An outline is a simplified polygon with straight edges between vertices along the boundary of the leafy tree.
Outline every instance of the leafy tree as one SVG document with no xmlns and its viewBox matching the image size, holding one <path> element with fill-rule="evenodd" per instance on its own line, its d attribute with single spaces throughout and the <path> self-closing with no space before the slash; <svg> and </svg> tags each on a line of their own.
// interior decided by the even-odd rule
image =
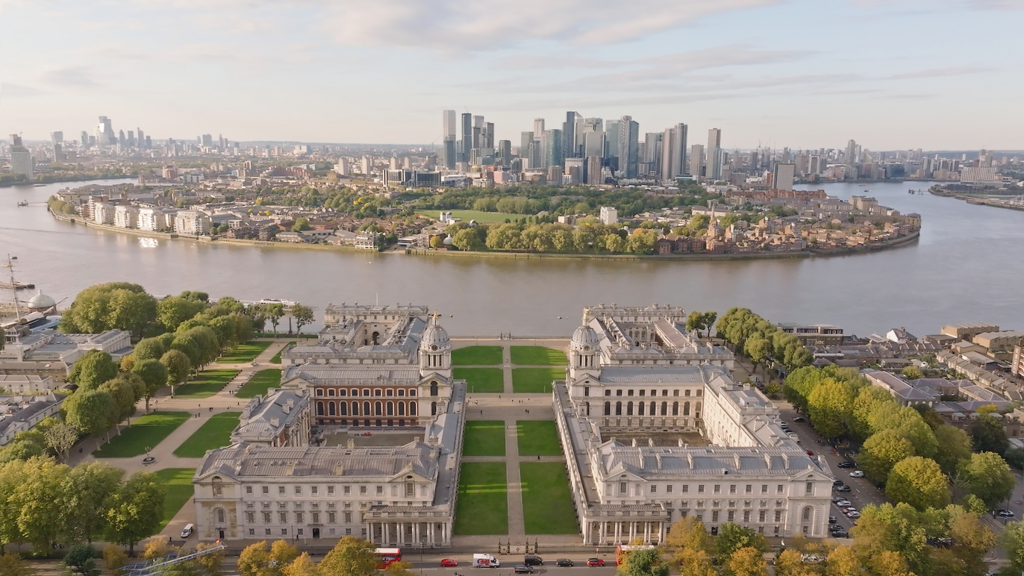
<svg viewBox="0 0 1024 576">
<path fill-rule="evenodd" d="M 179 296 L 170 296 L 160 301 L 157 305 L 157 319 L 162 326 L 171 332 L 176 331 L 181 324 L 186 321 L 191 319 L 201 312 L 206 308 L 206 302 L 201 300 Z"/>
<path fill-rule="evenodd" d="M 870 565 L 885 552 L 890 551 L 906 558 L 915 571 L 924 566 L 928 556 L 925 529 L 916 510 L 908 504 L 900 503 L 894 506 L 888 503 L 881 506 L 868 505 L 861 510 L 861 517 L 851 531 L 854 538 L 853 548 L 863 564 Z"/>
<path fill-rule="evenodd" d="M 712 543 L 711 539 L 704 524 L 694 516 L 688 516 L 682 518 L 672 525 L 666 538 L 666 544 L 669 549 L 681 550 L 685 549 L 696 550 L 710 550 Z"/>
<path fill-rule="evenodd" d="M 633 552 L 629 555 L 624 565 L 619 569 L 618 574 L 621 576 L 669 576 L 670 570 L 669 566 L 661 560 L 660 552 L 656 549 L 642 549 Z"/>
<path fill-rule="evenodd" d="M 109 542 L 103 549 L 102 554 L 104 561 L 105 568 L 111 573 L 117 575 L 121 573 L 117 570 L 129 563 L 129 558 L 120 546 Z"/>
<path fill-rule="evenodd" d="M 937 463 L 931 459 L 915 456 L 902 460 L 893 467 L 886 485 L 886 496 L 897 503 L 905 502 L 919 510 L 923 510 L 929 507 L 938 508 L 946 506 L 949 502 L 949 495 L 946 479 Z"/>
<path fill-rule="evenodd" d="M 70 469 L 70 488 L 68 506 L 63 512 L 65 516 L 62 522 L 69 537 L 75 541 L 86 541 L 90 543 L 101 535 L 106 523 L 106 514 L 110 498 L 118 488 L 124 475 L 124 471 L 99 462 L 89 462 L 80 464 Z"/>
<path fill-rule="evenodd" d="M 934 408 L 926 404 L 916 404 L 912 406 L 921 416 L 924 421 L 933 431 L 937 430 L 940 426 L 945 425 L 945 421 Z"/>
<path fill-rule="evenodd" d="M 171 394 L 173 397 L 173 386 L 177 384 L 181 384 L 186 381 L 191 370 L 191 362 L 186 354 L 178 350 L 170 350 L 161 357 L 160 362 L 167 368 L 168 378 L 167 384 L 171 386 Z"/>
<path fill-rule="evenodd" d="M 755 367 L 765 362 L 772 352 L 772 344 L 767 338 L 759 337 L 747 339 L 744 346 L 744 352 L 753 362 Z"/>
<path fill-rule="evenodd" d="M 1009 499 L 1017 482 L 1004 459 L 997 454 L 989 452 L 973 453 L 969 460 L 961 461 L 960 470 L 964 476 L 967 490 L 982 500 L 990 508 L 995 507 L 998 503 Z"/>
<path fill-rule="evenodd" d="M 863 567 L 860 560 L 851 548 L 847 546 L 838 546 L 829 553 L 827 560 L 826 576 L 861 576 L 863 573 Z"/>
<path fill-rule="evenodd" d="M 913 445 L 899 431 L 890 429 L 873 435 L 864 442 L 858 458 L 858 465 L 868 478 L 876 482 L 884 484 L 887 480 L 892 469 L 898 462 L 915 455 Z"/>
<path fill-rule="evenodd" d="M 831 378 L 826 378 L 813 389 L 807 399 L 808 403 L 808 410 L 813 426 L 818 433 L 827 438 L 836 438 L 845 434 L 846 430 L 845 422 L 847 421 L 853 398 L 849 385 L 837 381 Z"/>
<path fill-rule="evenodd" d="M 308 218 L 302 217 L 298 217 L 292 227 L 292 232 L 300 232 L 311 229 Z"/>
<path fill-rule="evenodd" d="M 91 545 L 77 544 L 72 547 L 64 558 L 63 563 L 72 574 L 77 574 L 83 576 L 98 576 L 102 573 L 97 566 L 95 561 L 96 551 Z"/>
<path fill-rule="evenodd" d="M 131 332 L 133 339 L 139 339 L 146 327 L 152 324 L 155 317 L 156 305 L 155 299 L 150 294 L 121 290 L 111 293 L 110 302 L 110 324 L 112 329 L 116 328 Z"/>
<path fill-rule="evenodd" d="M 737 550 L 731 555 L 726 565 L 727 572 L 731 576 L 768 576 L 767 565 L 765 561 L 761 550 L 751 547 L 745 547 Z"/>
<path fill-rule="evenodd" d="M 291 307 L 291 316 L 295 319 L 296 323 L 297 332 L 301 332 L 302 327 L 311 323 L 315 320 L 312 308 L 297 303 Z"/>
<path fill-rule="evenodd" d="M 921 369 L 913 365 L 909 365 L 902 370 L 901 374 L 908 380 L 915 380 L 920 379 L 925 377 Z"/>
<path fill-rule="evenodd" d="M 823 380 L 823 376 L 820 370 L 812 366 L 806 366 L 798 369 L 792 372 L 786 377 L 784 390 L 783 390 L 785 398 L 800 412 L 806 412 L 808 408 L 808 397 L 815 387 Z"/>
<path fill-rule="evenodd" d="M 675 558 L 679 565 L 680 572 L 680 576 L 718 576 L 718 572 L 713 565 L 711 559 L 706 550 L 686 547 L 679 550 Z"/>
<path fill-rule="evenodd" d="M 58 541 L 62 535 L 62 524 L 60 520 L 68 505 L 67 490 L 69 471 L 68 466 L 56 464 L 51 458 L 33 458 L 25 462 L 5 465 L 11 468 L 13 473 L 8 479 L 16 482 L 5 505 L 17 511 L 16 522 L 20 537 L 31 543 L 36 551 L 49 553 L 52 544 Z"/>
<path fill-rule="evenodd" d="M 471 228 L 466 228 L 456 233 L 453 237 L 453 244 L 461 250 L 468 251 L 480 251 L 484 246 L 477 231 Z"/>
<path fill-rule="evenodd" d="M 914 573 L 910 571 L 909 563 L 907 558 L 896 551 L 884 551 L 872 558 L 868 564 L 872 573 L 878 576 L 914 576 Z"/>
<path fill-rule="evenodd" d="M 32 458 L 44 455 L 44 447 L 31 440 L 14 440 L 0 450 L 0 465 L 12 461 L 26 461 Z"/>
<path fill-rule="evenodd" d="M 444 238 L 441 237 L 441 235 L 436 235 L 431 237 L 429 241 L 429 245 L 431 248 L 438 249 L 442 247 Z"/>
<path fill-rule="evenodd" d="M 727 522 L 720 527 L 719 532 L 714 544 L 716 555 L 723 564 L 739 549 L 750 547 L 762 552 L 767 549 L 767 543 L 764 537 L 752 529 L 740 526 L 731 522 Z"/>
<path fill-rule="evenodd" d="M 1024 573 L 1024 525 L 1020 522 L 1010 522 L 1006 526 L 1001 535 L 1000 540 L 1000 547 L 1005 551 L 1011 567 L 1014 574 L 1020 573 Z"/>
<path fill-rule="evenodd" d="M 149 402 L 159 389 L 167 385 L 169 372 L 167 367 L 158 359 L 148 358 L 136 363 L 131 372 L 138 376 L 144 384 L 145 411 L 149 413 Z"/>
<path fill-rule="evenodd" d="M 963 430 L 953 426 L 943 425 L 933 431 L 938 445 L 942 448 L 937 451 L 934 458 L 946 476 L 951 476 L 955 473 L 960 462 L 970 458 L 972 453 L 972 441 L 969 435 Z"/>
<path fill-rule="evenodd" d="M 896 403 L 879 405 L 868 418 L 871 428 L 874 433 L 887 429 L 895 429 L 901 432 L 914 446 L 915 454 L 929 459 L 934 456 L 937 450 L 937 444 L 934 434 L 917 411 L 910 407 L 901 407 Z"/>
<path fill-rule="evenodd" d="M 283 568 L 282 572 L 283 576 L 319 576 L 320 571 L 307 552 L 304 552 L 289 564 Z"/>
<path fill-rule="evenodd" d="M 202 571 L 206 576 L 223 576 L 222 564 L 227 552 L 220 550 L 198 557 L 193 561 Z M 196 549 L 200 551 L 214 547 L 216 544 L 202 542 L 196 545 Z"/>
<path fill-rule="evenodd" d="M 89 350 L 84 354 L 73 364 L 72 369 L 68 376 L 67 380 L 86 390 L 95 390 L 103 383 L 116 377 L 118 373 L 118 367 L 109 354 L 99 350 Z"/>
<path fill-rule="evenodd" d="M 701 312 L 693 311 L 688 315 L 685 328 L 689 332 L 698 332 L 706 328 L 704 321 L 704 316 Z"/>
<path fill-rule="evenodd" d="M 154 474 L 138 472 L 133 475 L 111 495 L 109 509 L 107 513 L 107 521 L 110 537 L 117 543 L 129 546 L 129 554 L 133 554 L 135 544 L 153 534 L 159 526 L 165 498 L 165 488 Z"/>
<path fill-rule="evenodd" d="M 327 554 L 319 566 L 320 573 L 335 576 L 363 576 L 375 573 L 376 558 L 374 552 L 376 547 L 373 543 L 352 537 L 346 536 L 338 541 L 334 548 Z"/>
<path fill-rule="evenodd" d="M 860 441 L 866 440 L 872 433 L 869 418 L 879 406 L 886 404 L 897 404 L 892 396 L 882 388 L 873 386 L 865 386 L 858 391 L 853 403 L 849 424 L 850 432 Z"/>
<path fill-rule="evenodd" d="M 36 576 L 36 571 L 28 562 L 24 560 L 20 554 L 13 552 L 9 552 L 0 556 L 0 575 L 7 576 Z"/>
<path fill-rule="evenodd" d="M 277 334 L 278 324 L 285 313 L 283 304 L 277 303 L 267 305 L 265 310 L 267 319 L 269 319 L 274 329 L 275 336 Z"/>
<path fill-rule="evenodd" d="M 170 553 L 178 550 L 178 548 L 170 546 L 167 542 L 161 538 L 155 538 L 148 541 L 145 546 L 141 558 L 147 560 L 151 560 L 165 556 Z"/>
<path fill-rule="evenodd" d="M 956 543 L 951 552 L 967 566 L 968 574 L 983 574 L 988 570 L 984 560 L 986 553 L 996 544 L 996 536 L 989 528 L 980 521 L 978 514 L 967 511 L 958 506 L 951 506 L 947 508 L 949 515 L 949 535 Z"/>
<path fill-rule="evenodd" d="M 44 434 L 46 445 L 57 455 L 59 459 L 63 460 L 77 441 L 79 436 L 78 430 L 73 426 L 66 423 L 62 422 L 49 428 Z"/>
<path fill-rule="evenodd" d="M 121 329 L 130 331 L 137 337 L 144 327 L 152 323 L 156 315 L 156 302 L 140 285 L 122 282 L 113 282 L 91 286 L 80 292 L 70 307 L 63 313 L 60 328 L 66 333 L 98 333 L 112 329 Z"/>
<path fill-rule="evenodd" d="M 1004 458 L 1011 467 L 1018 470 L 1024 470 L 1024 449 L 1016 448 L 1009 448 L 1004 454 Z"/>
<path fill-rule="evenodd" d="M 806 565 L 803 563 L 800 551 L 790 548 L 786 548 L 776 557 L 774 569 L 776 576 L 807 576 Z"/>
<path fill-rule="evenodd" d="M 978 452 L 992 452 L 998 454 L 1003 454 L 1009 447 L 1009 441 L 1002 423 L 999 419 L 989 414 L 983 414 L 974 420 L 969 428 L 973 443 L 974 450 Z"/>
<path fill-rule="evenodd" d="M 186 355 L 189 361 L 190 366 L 198 370 L 201 365 L 204 357 L 200 344 L 192 335 L 186 334 L 178 334 L 174 339 L 170 347 L 172 351 L 178 351 Z"/>
<path fill-rule="evenodd" d="M 714 325 L 718 315 L 717 311 L 710 311 L 703 313 L 702 327 L 706 332 L 705 336 L 710 336 L 710 330 Z"/>
<path fill-rule="evenodd" d="M 97 390 L 87 390 L 76 392 L 67 398 L 62 405 L 67 423 L 73 426 L 82 433 L 96 436 L 100 436 L 110 428 L 109 423 L 110 414 L 115 413 L 116 409 L 115 401 L 108 392 Z"/>
<path fill-rule="evenodd" d="M 195 326 L 179 334 L 179 338 L 195 341 L 199 349 L 198 363 L 192 364 L 195 369 L 206 365 L 215 360 L 218 356 L 220 352 L 220 343 L 215 332 L 209 326 Z"/>
<path fill-rule="evenodd" d="M 145 394 L 145 385 L 139 377 L 133 374 L 127 374 L 106 382 L 100 387 L 100 391 L 107 392 L 114 401 L 115 409 L 109 415 L 110 426 L 114 426 L 136 414 L 136 402 Z"/>
</svg>

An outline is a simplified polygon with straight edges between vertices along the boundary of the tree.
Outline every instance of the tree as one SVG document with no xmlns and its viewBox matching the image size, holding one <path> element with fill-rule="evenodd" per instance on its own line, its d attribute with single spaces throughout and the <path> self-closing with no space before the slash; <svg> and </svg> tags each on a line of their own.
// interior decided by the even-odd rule
<svg viewBox="0 0 1024 576">
<path fill-rule="evenodd" d="M 824 378 L 823 374 L 818 368 L 811 366 L 807 366 L 798 369 L 792 372 L 786 377 L 784 390 L 783 390 L 785 398 L 800 412 L 806 412 L 808 408 L 807 402 L 808 397 L 813 390 Z M 718 321 L 720 325 L 724 319 Z"/>
<path fill-rule="evenodd" d="M 767 565 L 760 550 L 752 547 L 745 547 L 737 550 L 731 555 L 726 565 L 729 576 L 768 576 Z"/>
<path fill-rule="evenodd" d="M 937 463 L 931 459 L 915 456 L 902 460 L 893 467 L 886 485 L 886 496 L 897 503 L 904 502 L 919 510 L 923 510 L 929 507 L 940 508 L 948 505 L 950 500 L 946 479 Z"/>
<path fill-rule="evenodd" d="M 136 364 L 147 359 L 154 359 L 159 360 L 167 350 L 162 342 L 157 338 L 144 338 L 137 343 L 132 354 Z"/>
<path fill-rule="evenodd" d="M 72 574 L 77 574 L 83 576 L 99 576 L 101 572 L 97 567 L 95 559 L 96 553 L 95 549 L 91 545 L 77 544 L 72 547 L 64 558 L 63 563 Z"/>
<path fill-rule="evenodd" d="M 24 560 L 20 554 L 13 552 L 9 552 L 0 556 L 0 575 L 7 576 L 36 576 L 36 571 L 28 562 Z"/>
<path fill-rule="evenodd" d="M 70 469 L 70 491 L 67 509 L 63 511 L 65 517 L 62 523 L 69 538 L 75 541 L 86 541 L 90 543 L 101 535 L 106 523 L 106 515 L 109 505 L 109 499 L 119 488 L 125 471 L 100 462 L 89 462 L 80 464 Z"/>
<path fill-rule="evenodd" d="M 199 567 L 206 576 L 223 576 L 222 564 L 226 553 L 223 549 L 218 551 L 209 553 L 196 558 L 193 562 Z M 213 547 L 217 544 L 201 542 L 196 545 L 196 551 L 202 551 Z"/>
<path fill-rule="evenodd" d="M 360 576 L 375 573 L 377 561 L 374 553 L 376 546 L 371 542 L 347 536 L 340 539 L 333 549 L 327 554 L 319 566 L 320 573 L 335 576 Z"/>
<path fill-rule="evenodd" d="M 1017 470 L 1024 470 L 1024 449 L 1016 448 L 1009 448 L 1004 454 L 1004 458 L 1011 467 Z"/>
<path fill-rule="evenodd" d="M 484 246 L 477 231 L 471 228 L 466 228 L 456 233 L 453 237 L 453 244 L 462 251 L 480 251 Z"/>
<path fill-rule="evenodd" d="M 266 541 L 262 541 L 248 546 L 240 552 L 236 569 L 241 576 L 273 576 L 277 573 L 270 564 L 269 550 Z"/>
<path fill-rule="evenodd" d="M 869 418 L 878 407 L 885 404 L 897 404 L 892 396 L 882 388 L 874 386 L 866 386 L 859 390 L 853 402 L 849 423 L 850 432 L 859 440 L 863 442 L 872 434 Z"/>
<path fill-rule="evenodd" d="M 672 525 L 666 538 L 666 545 L 671 549 L 681 550 L 685 549 L 710 551 L 712 542 L 704 524 L 694 516 L 683 517 Z"/>
<path fill-rule="evenodd" d="M 933 431 L 937 430 L 940 426 L 945 425 L 945 421 L 934 408 L 926 404 L 916 404 L 912 406 L 921 416 L 924 421 Z"/>
<path fill-rule="evenodd" d="M 718 576 L 718 572 L 714 567 L 710 557 L 706 551 L 702 549 L 682 548 L 676 556 L 675 559 L 679 565 L 680 572 L 680 576 Z"/>
<path fill-rule="evenodd" d="M 656 549 L 641 549 L 633 552 L 629 555 L 625 563 L 619 570 L 618 574 L 621 576 L 669 576 L 670 570 L 669 566 L 661 560 L 660 552 Z"/>
<path fill-rule="evenodd" d="M 159 389 L 167 385 L 169 372 L 167 367 L 159 359 L 147 358 L 136 363 L 131 372 L 138 376 L 144 384 L 145 410 L 147 414 L 149 410 L 149 402 Z"/>
<path fill-rule="evenodd" d="M 68 376 L 67 380 L 86 390 L 95 390 L 103 383 L 116 377 L 118 373 L 118 367 L 109 354 L 99 350 L 89 350 L 84 354 L 73 364 L 72 369 Z"/>
<path fill-rule="evenodd" d="M 291 308 L 291 316 L 295 319 L 296 323 L 297 332 L 301 332 L 302 327 L 311 323 L 315 320 L 314 313 L 311 307 L 306 306 L 296 303 Z"/>
<path fill-rule="evenodd" d="M 117 570 L 129 563 L 129 558 L 120 546 L 109 542 L 103 549 L 102 554 L 104 560 L 105 568 L 111 573 L 117 575 L 121 573 Z"/>
<path fill-rule="evenodd" d="M 787 548 L 776 557 L 774 569 L 776 576 L 807 576 L 806 566 L 802 560 L 802 556 L 799 550 Z"/>
<path fill-rule="evenodd" d="M 170 350 L 161 357 L 160 361 L 167 369 L 168 377 L 167 384 L 171 386 L 171 396 L 174 392 L 173 386 L 177 384 L 181 384 L 186 381 L 191 370 L 191 362 L 186 354 L 178 350 Z"/>
<path fill-rule="evenodd" d="M 847 546 L 838 546 L 829 553 L 827 560 L 826 576 L 861 576 L 863 573 L 863 568 L 861 563 L 852 549 Z"/>
<path fill-rule="evenodd" d="M 652 254 L 655 248 L 657 241 L 657 235 L 653 230 L 643 229 L 637 229 L 629 237 L 627 241 L 628 250 L 632 253 L 637 254 Z"/>
<path fill-rule="evenodd" d="M 807 399 L 808 403 L 808 410 L 813 427 L 820 434 L 826 438 L 836 438 L 845 434 L 847 430 L 845 424 L 848 419 L 853 399 L 853 395 L 848 384 L 837 381 L 831 378 L 825 378 L 811 392 Z"/>
<path fill-rule="evenodd" d="M 146 327 L 153 323 L 156 313 L 156 301 L 152 296 L 143 292 L 135 292 L 122 290 L 111 293 L 110 304 L 110 323 L 112 329 L 121 329 L 132 333 L 133 340 L 139 339 Z"/>
<path fill-rule="evenodd" d="M 744 352 L 751 360 L 754 364 L 755 368 L 767 360 L 772 351 L 772 343 L 766 338 L 757 337 L 746 340 L 744 347 Z"/>
<path fill-rule="evenodd" d="M 611 234 L 604 236 L 603 241 L 605 249 L 614 254 L 623 252 L 626 247 L 626 242 L 618 234 Z"/>
<path fill-rule="evenodd" d="M 989 414 L 984 414 L 974 420 L 969 428 L 973 443 L 974 450 L 978 452 L 992 452 L 998 454 L 1003 454 L 1009 447 L 1009 441 L 1002 423 L 999 419 Z"/>
<path fill-rule="evenodd" d="M 958 506 L 951 506 L 947 508 L 949 515 L 949 535 L 956 543 L 951 552 L 966 565 L 970 574 L 982 574 L 986 573 L 985 554 L 996 544 L 996 536 L 988 527 L 981 522 L 978 514 L 967 511 Z"/>
<path fill-rule="evenodd" d="M 1015 574 L 1024 572 L 1024 525 L 1020 522 L 1010 522 L 1006 526 L 1001 535 L 1000 540 L 1000 547 L 1005 550 L 1008 559 L 1013 572 Z"/>
<path fill-rule="evenodd" d="M 145 546 L 141 557 L 146 560 L 156 559 L 178 550 L 178 549 L 169 545 L 166 541 L 161 538 L 155 538 L 148 541 Z"/>
<path fill-rule="evenodd" d="M 444 238 L 440 235 L 433 235 L 429 241 L 429 245 L 431 248 L 438 249 L 442 247 Z"/>
<path fill-rule="evenodd" d="M 727 522 L 720 527 L 718 535 L 714 542 L 715 554 L 722 563 L 726 562 L 733 553 L 742 548 L 752 547 L 762 552 L 767 549 L 767 543 L 764 537 L 752 529 L 743 527 L 731 522 Z"/>
<path fill-rule="evenodd" d="M 70 307 L 63 313 L 60 328 L 64 333 L 98 333 L 113 329 L 120 329 L 131 331 L 135 337 L 139 336 L 143 328 L 153 322 L 156 317 L 156 302 L 140 285 L 122 282 L 113 282 L 89 287 L 79 293 Z"/>
<path fill-rule="evenodd" d="M 319 576 L 320 573 L 318 568 L 311 558 L 308 553 L 304 552 L 282 570 L 283 576 Z"/>
<path fill-rule="evenodd" d="M 110 414 L 116 411 L 115 401 L 107 392 L 98 390 L 86 390 L 74 393 L 65 400 L 62 407 L 66 414 L 65 418 L 67 423 L 73 426 L 81 433 L 96 436 L 100 436 L 110 428 L 109 423 Z"/>
<path fill-rule="evenodd" d="M 48 429 L 44 434 L 46 445 L 57 455 L 60 460 L 64 460 L 67 454 L 78 440 L 79 434 L 77 429 L 69 424 L 62 422 Z"/>
<path fill-rule="evenodd" d="M 198 369 L 202 364 L 203 357 L 203 352 L 198 341 L 190 335 L 186 334 L 177 334 L 170 346 L 171 350 L 180 352 L 186 355 L 192 368 Z"/>
<path fill-rule="evenodd" d="M 186 298 L 181 296 L 170 296 L 160 301 L 157 305 L 157 319 L 162 326 L 171 332 L 176 331 L 181 324 L 186 321 L 191 319 L 201 312 L 206 308 L 206 302 L 190 298 Z"/>
<path fill-rule="evenodd" d="M 1004 459 L 997 454 L 989 452 L 973 453 L 970 458 L 961 462 L 960 469 L 965 478 L 965 484 L 968 491 L 982 500 L 990 508 L 995 507 L 998 503 L 1009 499 L 1017 482 Z"/>
<path fill-rule="evenodd" d="M 908 559 L 896 551 L 884 551 L 871 559 L 869 563 L 872 573 L 878 576 L 914 576 L 908 565 Z"/>
<path fill-rule="evenodd" d="M 718 315 L 716 311 L 708 311 L 703 314 L 703 318 L 702 322 L 703 328 L 706 332 L 705 336 L 708 337 L 710 336 L 710 330 L 714 325 Z"/>
<path fill-rule="evenodd" d="M 701 312 L 693 311 L 688 315 L 685 328 L 689 332 L 698 332 L 706 328 L 704 315 Z"/>
<path fill-rule="evenodd" d="M 887 480 L 892 469 L 898 462 L 915 455 L 913 445 L 899 431 L 890 429 L 870 436 L 864 443 L 858 457 L 858 465 L 868 478 L 877 483 L 884 484 Z"/>
<path fill-rule="evenodd" d="M 283 303 L 278 303 L 266 305 L 266 316 L 270 321 L 274 329 L 275 337 L 277 334 L 277 330 L 280 319 L 285 315 Z"/>
<path fill-rule="evenodd" d="M 889 503 L 881 506 L 867 505 L 861 511 L 861 517 L 851 531 L 854 538 L 853 548 L 861 562 L 868 565 L 886 551 L 892 551 L 905 558 L 915 570 L 923 566 L 927 559 L 926 531 L 916 510 L 906 503 L 900 503 L 894 506 Z"/>
<path fill-rule="evenodd" d="M 138 472 L 133 475 L 111 495 L 109 509 L 107 513 L 107 522 L 110 535 L 115 542 L 129 546 L 129 554 L 133 554 L 135 544 L 153 534 L 160 525 L 165 496 L 165 488 L 156 476 L 149 473 Z"/>
<path fill-rule="evenodd" d="M 901 374 L 908 380 L 915 380 L 920 379 L 925 377 L 921 369 L 913 365 L 909 365 L 902 370 Z"/>
<path fill-rule="evenodd" d="M 951 476 L 955 473 L 960 462 L 970 458 L 972 451 L 972 441 L 969 435 L 962 429 L 947 425 L 943 425 L 934 430 L 937 444 L 941 449 L 937 451 L 934 458 L 946 476 Z"/>
<path fill-rule="evenodd" d="M 136 414 L 136 402 L 145 394 L 145 385 L 137 375 L 127 374 L 118 377 L 103 384 L 99 389 L 108 393 L 113 398 L 115 405 L 115 410 L 111 412 L 109 421 L 112 427 Z"/>
</svg>

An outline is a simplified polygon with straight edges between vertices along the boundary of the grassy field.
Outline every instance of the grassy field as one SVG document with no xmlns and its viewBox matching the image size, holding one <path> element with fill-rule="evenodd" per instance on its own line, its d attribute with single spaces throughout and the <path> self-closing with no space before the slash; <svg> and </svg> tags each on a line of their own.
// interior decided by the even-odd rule
<svg viewBox="0 0 1024 576">
<path fill-rule="evenodd" d="M 512 370 L 513 390 L 516 393 L 547 393 L 552 391 L 551 385 L 554 380 L 565 379 L 565 371 L 560 368 L 515 368 Z"/>
<path fill-rule="evenodd" d="M 281 353 L 286 349 L 291 346 L 296 344 L 297 342 L 293 341 L 287 343 L 284 348 L 276 353 L 269 361 L 269 363 L 274 364 L 281 364 Z"/>
<path fill-rule="evenodd" d="M 502 369 L 496 368 L 454 368 L 453 375 L 455 379 L 466 379 L 469 392 L 479 393 L 483 392 L 492 393 L 501 393 L 504 389 Z"/>
<path fill-rule="evenodd" d="M 561 456 L 562 452 L 558 437 L 555 421 L 541 421 L 529 420 L 527 421 L 517 421 L 517 433 L 518 451 L 521 456 Z"/>
<path fill-rule="evenodd" d="M 461 466 L 456 516 L 453 531 L 454 535 L 503 535 L 508 533 L 508 510 L 506 465 L 502 462 L 489 463 L 465 462 Z"/>
<path fill-rule="evenodd" d="M 565 465 L 560 462 L 521 462 L 520 467 L 523 495 L 523 507 L 525 530 L 527 534 L 578 534 L 578 530 L 569 486 L 565 473 Z"/>
<path fill-rule="evenodd" d="M 238 425 L 240 412 L 225 412 L 214 415 L 174 451 L 175 456 L 187 458 L 196 458 L 204 456 L 206 451 L 228 445 L 230 441 L 230 435 L 233 429 Z"/>
<path fill-rule="evenodd" d="M 458 349 L 452 350 L 452 364 L 455 366 L 478 365 L 498 365 L 502 363 L 502 346 L 472 346 Z"/>
<path fill-rule="evenodd" d="M 514 220 L 526 217 L 526 215 L 474 211 L 472 210 L 451 210 L 453 217 L 458 218 L 468 223 L 470 220 L 475 220 L 481 223 L 502 223 L 507 219 Z M 436 220 L 439 219 L 440 210 L 437 211 L 418 211 L 417 214 Z"/>
<path fill-rule="evenodd" d="M 123 458 L 140 456 L 146 453 L 147 447 L 151 449 L 155 447 L 192 415 L 188 412 L 158 411 L 138 418 L 133 421 L 130 428 L 124 428 L 119 436 L 115 436 L 111 441 L 100 448 L 94 455 L 98 458 Z"/>
<path fill-rule="evenodd" d="M 249 363 L 255 360 L 256 357 L 270 346 L 273 343 L 269 341 L 252 341 L 238 345 L 224 353 L 221 357 L 217 359 L 216 363 L 221 364 L 226 364 Z"/>
<path fill-rule="evenodd" d="M 269 387 L 280 388 L 282 369 L 265 369 L 257 372 L 253 376 L 249 381 L 238 390 L 235 397 L 242 398 L 252 398 L 258 395 L 264 395 Z"/>
<path fill-rule="evenodd" d="M 512 363 L 518 365 L 542 365 L 563 366 L 568 364 L 565 353 L 561 350 L 539 346 L 512 346 L 510 349 Z"/>
<path fill-rule="evenodd" d="M 218 392 L 241 371 L 234 369 L 213 369 L 200 372 L 197 377 L 191 380 L 185 385 L 175 386 L 174 392 L 175 398 L 187 398 L 200 399 L 209 397 L 214 395 Z"/>
<path fill-rule="evenodd" d="M 170 468 L 157 471 L 153 473 L 165 484 L 166 494 L 161 523 L 156 532 L 161 531 L 188 502 L 194 495 L 192 480 L 195 470 L 187 468 Z"/>
<path fill-rule="evenodd" d="M 502 456 L 506 455 L 504 421 L 498 420 L 491 421 L 467 421 L 465 427 L 463 456 Z"/>
</svg>

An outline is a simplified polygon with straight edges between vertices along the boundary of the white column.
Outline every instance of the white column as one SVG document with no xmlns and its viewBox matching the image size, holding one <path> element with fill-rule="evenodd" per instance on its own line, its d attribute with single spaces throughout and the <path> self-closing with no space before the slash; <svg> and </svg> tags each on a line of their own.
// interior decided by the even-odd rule
<svg viewBox="0 0 1024 576">
<path fill-rule="evenodd" d="M 614 529 L 614 543 L 617 544 L 621 543 L 621 523 L 616 519 Z"/>
<path fill-rule="evenodd" d="M 629 535 L 628 542 L 632 542 L 634 540 L 636 533 L 636 523 L 632 521 L 629 524 Z"/>
<path fill-rule="evenodd" d="M 650 522 L 644 521 L 644 544 L 650 544 Z"/>
<path fill-rule="evenodd" d="M 397 537 L 397 542 L 400 546 L 405 543 L 404 541 L 405 527 L 404 523 L 399 522 L 396 523 Z"/>
<path fill-rule="evenodd" d="M 665 538 L 665 522 L 663 521 L 659 523 L 659 545 L 663 545 Z"/>
<path fill-rule="evenodd" d="M 416 522 L 413 526 L 413 536 L 415 544 L 421 544 L 420 535 L 420 523 Z"/>
<path fill-rule="evenodd" d="M 390 522 L 382 522 L 382 532 L 383 530 L 382 544 L 387 545 L 389 544 L 389 534 Z"/>
<path fill-rule="evenodd" d="M 599 530 L 599 544 L 603 545 L 605 544 L 606 536 L 607 522 L 602 518 Z"/>
</svg>

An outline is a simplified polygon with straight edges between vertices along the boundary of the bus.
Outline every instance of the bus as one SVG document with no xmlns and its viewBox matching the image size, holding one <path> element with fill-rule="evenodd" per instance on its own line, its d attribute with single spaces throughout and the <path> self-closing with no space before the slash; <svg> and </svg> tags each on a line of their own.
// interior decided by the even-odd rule
<svg viewBox="0 0 1024 576">
<path fill-rule="evenodd" d="M 377 558 L 377 564 L 374 568 L 381 569 L 385 569 L 393 563 L 402 561 L 401 548 L 378 548 L 374 551 Z"/>
<path fill-rule="evenodd" d="M 632 552 L 640 550 L 655 549 L 655 545 L 618 545 L 616 548 L 616 565 L 621 565 L 625 563 Z"/>
</svg>

